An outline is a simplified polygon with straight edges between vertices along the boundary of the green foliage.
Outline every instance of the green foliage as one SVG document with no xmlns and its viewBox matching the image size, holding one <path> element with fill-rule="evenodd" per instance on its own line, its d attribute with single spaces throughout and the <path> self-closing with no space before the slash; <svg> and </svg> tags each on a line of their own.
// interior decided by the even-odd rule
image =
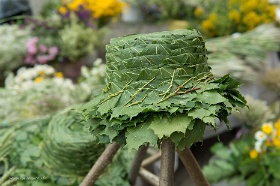
<svg viewBox="0 0 280 186">
<path fill-rule="evenodd" d="M 245 182 L 249 186 L 256 186 L 254 185 L 262 186 L 279 185 L 280 181 L 279 174 L 279 166 L 280 160 L 279 155 L 279 151 L 264 152 L 258 159 L 254 159 L 250 158 L 249 154 L 250 150 L 253 145 L 253 139 L 251 136 L 243 137 L 241 139 L 233 141 L 229 145 L 225 146 L 220 142 L 211 147 L 211 152 L 213 153 L 213 157 L 212 157 L 207 165 L 203 167 L 203 172 L 209 182 L 216 183 L 224 180 L 229 183 L 237 180 Z"/>
<path fill-rule="evenodd" d="M 60 186 L 64 185 L 75 186 L 80 183 L 98 156 L 104 150 L 104 145 L 96 143 L 93 136 L 83 129 L 80 123 L 81 115 L 71 114 L 72 111 L 66 110 L 53 116 L 49 116 L 33 119 L 19 121 L 11 123 L 0 131 L 0 185 L 11 185 L 15 184 L 21 186 Z M 108 167 L 97 182 L 97 186 L 105 186 L 109 185 L 122 186 L 129 185 L 127 181 L 128 171 L 135 153 L 126 153 L 126 151 L 120 151 L 114 159 L 112 164 Z M 51 149 L 46 149 L 45 144 L 52 143 Z M 60 146 L 53 146 L 54 143 Z"/>
<path fill-rule="evenodd" d="M 91 28 L 92 27 L 83 27 L 79 22 L 78 18 L 74 17 L 70 19 L 70 23 L 66 25 L 62 29 L 57 32 L 59 32 L 60 42 L 61 56 L 67 57 L 71 62 L 75 62 L 88 54 L 91 54 L 100 42 L 99 39 L 104 35 L 103 31 Z"/>
</svg>

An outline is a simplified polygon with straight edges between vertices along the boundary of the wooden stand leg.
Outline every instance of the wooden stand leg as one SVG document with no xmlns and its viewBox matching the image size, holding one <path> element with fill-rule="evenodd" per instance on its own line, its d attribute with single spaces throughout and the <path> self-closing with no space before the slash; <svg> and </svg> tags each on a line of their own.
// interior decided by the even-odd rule
<svg viewBox="0 0 280 186">
<path fill-rule="evenodd" d="M 144 160 L 148 147 L 148 145 L 144 145 L 146 146 L 141 146 L 137 152 L 133 162 L 132 165 L 132 167 L 129 173 L 129 182 L 131 185 L 135 185 L 136 180 L 143 160 Z"/>
<path fill-rule="evenodd" d="M 210 186 L 210 185 L 204 176 L 202 172 L 200 167 L 195 158 L 190 150 L 191 149 L 186 149 L 182 151 L 177 150 L 178 153 L 180 158 L 182 161 L 190 176 L 193 180 L 196 186 Z"/>
<path fill-rule="evenodd" d="M 159 178 L 155 175 L 143 168 L 140 168 L 139 173 L 139 174 L 143 180 L 144 180 L 153 186 L 159 186 Z"/>
<path fill-rule="evenodd" d="M 175 150 L 175 146 L 173 142 L 170 139 L 166 138 L 168 139 L 164 139 L 161 146 L 161 150 L 162 154 L 161 159 L 160 178 L 159 186 L 173 186 L 174 184 L 174 168 Z"/>
<path fill-rule="evenodd" d="M 107 166 L 109 164 L 112 162 L 113 158 L 117 152 L 120 147 L 120 145 L 114 142 L 113 143 L 108 145 L 107 147 L 98 159 L 89 172 L 84 179 L 80 185 L 81 186 L 90 186 L 94 185 L 94 184 L 98 178 L 102 173 L 102 172 Z"/>
</svg>

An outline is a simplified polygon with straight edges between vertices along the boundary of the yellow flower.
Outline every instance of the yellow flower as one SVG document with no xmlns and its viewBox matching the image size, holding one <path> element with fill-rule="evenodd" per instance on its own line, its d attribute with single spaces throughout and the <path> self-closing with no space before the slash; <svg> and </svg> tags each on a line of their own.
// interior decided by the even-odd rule
<svg viewBox="0 0 280 186">
<path fill-rule="evenodd" d="M 273 125 L 270 123 L 266 123 L 262 124 L 261 130 L 266 134 L 271 134 L 273 131 Z"/>
<path fill-rule="evenodd" d="M 280 139 L 278 138 L 273 138 L 272 142 L 273 140 L 273 144 L 276 148 L 280 148 Z"/>
<path fill-rule="evenodd" d="M 275 134 L 277 138 L 278 136 L 280 139 L 280 130 L 278 129 L 277 129 Z"/>
<path fill-rule="evenodd" d="M 37 83 L 41 83 L 43 81 L 43 77 L 38 77 L 36 78 L 35 78 L 34 82 Z"/>
<path fill-rule="evenodd" d="M 78 11 L 81 5 L 86 9 L 91 11 L 92 13 L 92 17 L 97 19 L 105 17 L 106 18 L 111 17 L 115 17 L 119 15 L 122 11 L 122 7 L 126 4 L 117 0 L 73 0 L 69 2 L 69 0 L 67 1 L 64 0 L 64 4 L 65 4 L 67 8 L 73 11 Z"/>
<path fill-rule="evenodd" d="M 240 13 L 236 10 L 232 10 L 231 12 L 230 10 L 229 17 L 230 19 L 234 21 L 234 22 L 238 24 L 240 21 Z"/>
<path fill-rule="evenodd" d="M 203 13 L 204 12 L 202 8 L 201 7 L 197 7 L 194 12 L 194 13 L 196 17 L 200 17 Z"/>
<path fill-rule="evenodd" d="M 55 75 L 55 77 L 62 78 L 64 77 L 63 73 L 61 72 L 56 72 Z"/>
<path fill-rule="evenodd" d="M 254 149 L 250 151 L 249 154 L 250 158 L 252 159 L 256 159 L 258 156 L 258 152 Z"/>
<path fill-rule="evenodd" d="M 278 121 L 274 123 L 274 127 L 277 129 L 280 129 L 280 119 L 278 119 Z"/>
<path fill-rule="evenodd" d="M 207 33 L 211 36 L 214 36 L 215 34 L 215 26 L 212 21 L 208 19 L 208 20 L 203 21 L 202 23 L 202 27 L 203 31 Z"/>
<path fill-rule="evenodd" d="M 61 6 L 58 10 L 61 14 L 65 14 L 67 12 L 67 8 L 63 6 Z"/>
<path fill-rule="evenodd" d="M 216 13 L 212 13 L 209 15 L 209 19 L 212 21 L 216 21 L 218 18 L 217 14 Z"/>
<path fill-rule="evenodd" d="M 67 4 L 67 7 L 71 10 L 75 11 L 79 10 L 80 6 L 85 6 L 86 4 L 87 3 L 83 0 L 75 0 L 71 1 L 71 2 Z"/>
</svg>

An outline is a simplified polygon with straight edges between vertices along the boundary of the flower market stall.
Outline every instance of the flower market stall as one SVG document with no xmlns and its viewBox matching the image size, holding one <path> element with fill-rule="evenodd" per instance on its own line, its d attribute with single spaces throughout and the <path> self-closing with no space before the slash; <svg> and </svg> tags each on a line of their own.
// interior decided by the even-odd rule
<svg viewBox="0 0 280 186">
<path fill-rule="evenodd" d="M 207 185 L 221 186 L 230 185 L 280 185 L 280 180 L 278 164 L 279 158 L 279 119 L 280 115 L 279 86 L 280 13 L 280 2 L 276 0 L 159 0 L 95 0 L 42 0 L 31 4 L 34 14 L 10 16 L 0 21 L 0 185 L 37 186 L 67 185 L 126 186 L 130 185 L 141 186 L 158 185 L 162 186 Z M 128 12 L 138 17 L 126 17 Z M 39 11 L 37 5 L 42 4 Z"/>
</svg>

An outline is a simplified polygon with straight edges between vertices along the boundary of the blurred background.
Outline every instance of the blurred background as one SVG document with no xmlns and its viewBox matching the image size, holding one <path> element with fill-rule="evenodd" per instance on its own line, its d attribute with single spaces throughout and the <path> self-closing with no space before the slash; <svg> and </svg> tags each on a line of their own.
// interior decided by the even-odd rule
<svg viewBox="0 0 280 186">
<path fill-rule="evenodd" d="M 217 78 L 227 74 L 241 81 L 240 91 L 247 101 L 248 107 L 237 110 L 229 118 L 229 126 L 217 121 L 219 128 L 214 131 L 210 126 L 206 129 L 203 142 L 193 145 L 191 149 L 202 168 L 204 174 L 212 185 L 280 185 L 280 179 L 280 143 L 280 125 L 278 120 L 280 115 L 280 69 L 279 65 L 280 33 L 279 23 L 280 19 L 280 2 L 276 0 L 0 0 L 0 185 L 19 185 L 38 186 L 61 185 L 78 185 L 106 146 L 98 144 L 95 140 L 81 124 L 83 120 L 80 116 L 73 114 L 72 110 L 78 106 L 89 101 L 94 96 L 101 92 L 106 85 L 105 73 L 106 65 L 106 46 L 112 38 L 133 34 L 147 33 L 160 31 L 193 28 L 199 30 L 204 37 L 208 54 L 208 63 Z M 118 155 L 104 173 L 96 185 L 101 186 L 120 186 L 129 185 L 127 178 L 129 167 L 134 155 L 123 150 Z M 175 186 L 195 185 L 180 161 L 176 156 Z M 155 174 L 159 174 L 159 161 L 149 165 L 148 169 Z M 139 177 L 136 185 L 150 185 Z M 154 155 L 159 150 L 151 148 L 146 156 Z"/>
</svg>

